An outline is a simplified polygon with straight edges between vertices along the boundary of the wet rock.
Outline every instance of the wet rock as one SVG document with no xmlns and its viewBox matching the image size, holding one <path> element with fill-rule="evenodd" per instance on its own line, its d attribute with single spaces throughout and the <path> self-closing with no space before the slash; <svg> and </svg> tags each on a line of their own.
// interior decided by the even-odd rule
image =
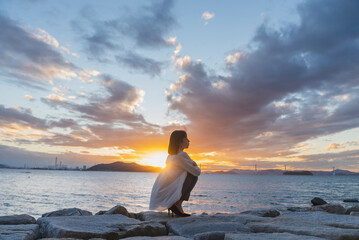
<svg viewBox="0 0 359 240">
<path fill-rule="evenodd" d="M 304 212 L 309 210 L 311 208 L 305 207 L 288 207 L 287 210 L 291 212 Z"/>
<path fill-rule="evenodd" d="M 151 222 L 142 222 L 136 219 L 130 218 L 120 214 L 116 214 L 112 215 L 104 215 L 82 216 L 59 217 L 49 218 L 41 218 L 37 221 L 40 226 L 40 233 L 42 237 L 53 238 L 76 238 L 85 239 L 96 238 L 115 239 L 136 236 L 156 236 L 167 235 L 167 231 L 165 226 L 159 223 Z"/>
<path fill-rule="evenodd" d="M 143 236 L 139 237 L 134 237 L 124 238 L 127 240 L 189 240 L 189 238 L 187 238 L 180 236 L 164 236 L 152 237 Z"/>
<path fill-rule="evenodd" d="M 249 214 L 258 216 L 263 217 L 276 217 L 280 215 L 280 212 L 274 209 L 261 209 L 259 210 L 253 210 L 241 212 L 243 214 Z"/>
<path fill-rule="evenodd" d="M 323 205 L 313 206 L 311 209 L 310 207 L 310 211 L 324 211 L 329 213 L 338 214 L 345 214 L 346 212 L 346 210 L 342 205 L 338 204 L 327 204 Z"/>
<path fill-rule="evenodd" d="M 359 200 L 355 199 L 344 199 L 343 202 L 350 202 L 355 203 L 359 202 Z"/>
<path fill-rule="evenodd" d="M 359 212 L 359 205 L 355 205 L 351 207 L 346 210 L 345 214 L 349 214 L 348 215 L 352 213 L 350 212 Z"/>
<path fill-rule="evenodd" d="M 105 213 L 103 214 L 107 215 L 116 214 L 120 214 L 128 217 L 129 215 L 129 214 L 126 208 L 120 205 L 118 205 L 114 207 L 109 210 Z"/>
<path fill-rule="evenodd" d="M 278 240 L 322 240 L 325 238 L 319 238 L 311 236 L 299 235 L 287 233 L 253 233 L 245 234 L 239 233 L 241 234 L 235 233 L 227 233 L 224 239 L 227 240 Z"/>
<path fill-rule="evenodd" d="M 251 229 L 252 232 L 259 233 L 263 232 L 266 233 L 289 233 L 299 235 L 303 235 L 316 237 L 330 239 L 359 239 L 359 229 L 352 229 L 330 226 L 320 223 L 320 222 L 297 219 L 283 218 L 279 217 L 266 222 L 251 222 L 246 225 Z"/>
<path fill-rule="evenodd" d="M 98 212 L 94 215 L 103 215 L 108 211 L 102 211 L 104 210 Z"/>
<path fill-rule="evenodd" d="M 77 208 L 70 208 L 68 209 L 63 209 L 47 213 L 43 214 L 42 217 L 51 217 L 68 216 L 88 216 L 92 215 L 92 213 L 88 211 L 79 209 Z"/>
<path fill-rule="evenodd" d="M 36 224 L 26 224 L 24 225 L 0 225 L 0 239 L 3 240 L 34 240 L 38 238 L 39 234 L 39 226 Z"/>
<path fill-rule="evenodd" d="M 323 205 L 328 203 L 324 200 L 320 198 L 316 197 L 312 199 L 311 202 L 313 205 L 314 206 Z"/>
<path fill-rule="evenodd" d="M 11 225 L 28 224 L 36 224 L 36 219 L 29 215 L 23 214 L 21 215 L 1 216 L 0 219 L 0 225 Z"/>
<path fill-rule="evenodd" d="M 200 237 L 201 236 L 196 234 L 201 234 L 205 233 L 209 236 L 213 236 L 220 232 L 250 232 L 248 227 L 245 224 L 252 221 L 263 221 L 267 219 L 253 215 L 245 214 L 214 214 L 216 215 L 201 216 L 194 216 L 183 218 L 179 218 L 167 221 L 166 225 L 170 233 L 190 238 L 194 238 L 194 236 Z"/>
<path fill-rule="evenodd" d="M 350 216 L 359 216 L 359 212 L 352 212 L 351 211 Z"/>
</svg>

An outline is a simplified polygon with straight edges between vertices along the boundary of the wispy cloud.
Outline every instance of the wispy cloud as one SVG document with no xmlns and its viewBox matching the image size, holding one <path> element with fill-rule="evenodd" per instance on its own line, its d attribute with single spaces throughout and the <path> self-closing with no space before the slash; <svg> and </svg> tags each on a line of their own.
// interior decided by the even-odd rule
<svg viewBox="0 0 359 240">
<path fill-rule="evenodd" d="M 207 25 L 209 20 L 213 19 L 215 16 L 215 14 L 213 13 L 211 13 L 207 11 L 205 11 L 202 15 L 202 19 L 206 20 L 205 21 L 205 25 Z"/>
</svg>

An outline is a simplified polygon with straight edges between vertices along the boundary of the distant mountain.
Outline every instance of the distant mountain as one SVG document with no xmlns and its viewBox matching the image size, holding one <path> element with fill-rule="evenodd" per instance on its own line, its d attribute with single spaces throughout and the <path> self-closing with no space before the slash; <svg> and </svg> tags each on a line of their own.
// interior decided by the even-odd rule
<svg viewBox="0 0 359 240">
<path fill-rule="evenodd" d="M 9 166 L 1 164 L 0 163 L 0 168 L 9 168 Z"/>
<path fill-rule="evenodd" d="M 157 172 L 161 171 L 161 167 L 156 167 L 140 165 L 135 163 L 127 163 L 118 161 L 113 163 L 107 164 L 98 164 L 91 167 L 86 170 L 89 171 L 113 171 L 132 172 Z"/>
<path fill-rule="evenodd" d="M 281 170 L 277 169 L 259 170 L 257 171 L 252 170 L 232 169 L 233 170 L 223 171 L 207 172 L 205 173 L 212 174 L 227 174 L 248 175 L 304 175 L 325 176 L 330 176 L 334 175 L 339 176 L 359 176 L 359 173 L 352 172 L 347 170 L 336 169 L 334 174 L 333 175 L 333 171 L 288 171 L 289 173 L 284 174 L 286 171 Z"/>
<path fill-rule="evenodd" d="M 308 175 L 312 176 L 313 174 L 312 172 L 308 171 L 286 171 L 282 174 L 285 175 Z"/>
</svg>

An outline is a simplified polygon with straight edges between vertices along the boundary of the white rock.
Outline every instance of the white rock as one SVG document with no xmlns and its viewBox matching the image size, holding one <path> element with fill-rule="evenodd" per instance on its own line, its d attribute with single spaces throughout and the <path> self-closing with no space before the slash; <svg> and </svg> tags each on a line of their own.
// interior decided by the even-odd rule
<svg viewBox="0 0 359 240">
<path fill-rule="evenodd" d="M 39 226 L 36 224 L 27 224 L 25 225 L 0 225 L 0 239 L 3 240 L 34 240 L 38 238 L 39 234 Z"/>
<path fill-rule="evenodd" d="M 298 235 L 287 233 L 251 233 L 247 234 L 239 233 L 227 233 L 225 236 L 224 240 L 275 240 L 322 240 L 325 238 L 319 238 L 311 236 Z"/>
<path fill-rule="evenodd" d="M 120 214 L 113 215 L 104 215 L 82 216 L 43 218 L 37 219 L 41 227 L 40 232 L 42 237 L 55 238 L 80 238 L 84 239 L 95 238 L 115 239 L 134 236 L 156 236 L 167 235 L 167 231 L 165 226 L 159 223 L 151 222 L 142 222 L 136 219 L 130 218 Z"/>
</svg>

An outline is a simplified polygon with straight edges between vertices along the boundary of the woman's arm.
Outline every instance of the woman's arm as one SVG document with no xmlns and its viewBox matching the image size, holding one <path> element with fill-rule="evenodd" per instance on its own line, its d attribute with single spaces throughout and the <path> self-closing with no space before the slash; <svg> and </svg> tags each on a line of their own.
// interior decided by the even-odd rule
<svg viewBox="0 0 359 240">
<path fill-rule="evenodd" d="M 183 152 L 179 154 L 178 155 L 178 161 L 176 161 L 176 164 L 178 164 L 178 166 L 182 168 L 186 171 L 195 176 L 199 176 L 201 173 L 201 169 L 197 166 L 196 162 L 195 162 L 191 159 L 187 153 Z"/>
</svg>

